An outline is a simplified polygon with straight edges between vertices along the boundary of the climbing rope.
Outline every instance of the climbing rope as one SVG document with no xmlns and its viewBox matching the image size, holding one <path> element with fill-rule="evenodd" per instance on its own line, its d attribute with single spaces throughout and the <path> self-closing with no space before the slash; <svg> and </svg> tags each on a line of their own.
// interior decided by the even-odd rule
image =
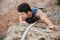
<svg viewBox="0 0 60 40">
<path fill-rule="evenodd" d="M 36 22 L 32 24 L 29 24 L 31 25 L 27 27 L 26 30 L 21 38 L 21 40 L 25 40 L 25 38 L 29 30 Z"/>
</svg>

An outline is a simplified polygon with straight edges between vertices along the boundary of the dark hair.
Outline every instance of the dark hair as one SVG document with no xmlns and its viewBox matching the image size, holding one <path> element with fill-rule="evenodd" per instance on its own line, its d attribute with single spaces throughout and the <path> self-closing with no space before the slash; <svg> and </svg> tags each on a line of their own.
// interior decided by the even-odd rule
<svg viewBox="0 0 60 40">
<path fill-rule="evenodd" d="M 18 9 L 18 12 L 23 12 L 28 13 L 26 12 L 31 11 L 31 9 L 29 5 L 30 4 L 24 3 L 23 3 L 19 5 L 17 9 Z"/>
</svg>

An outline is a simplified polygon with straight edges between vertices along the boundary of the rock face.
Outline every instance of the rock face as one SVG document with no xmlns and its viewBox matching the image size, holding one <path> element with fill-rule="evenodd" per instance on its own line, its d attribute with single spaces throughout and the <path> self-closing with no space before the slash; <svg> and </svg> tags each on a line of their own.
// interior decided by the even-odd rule
<svg viewBox="0 0 60 40">
<path fill-rule="evenodd" d="M 2 13 L 7 13 L 8 12 L 12 9 L 15 8 L 20 4 L 24 2 L 28 3 L 32 6 L 30 7 L 35 7 L 44 8 L 51 7 L 49 6 L 55 5 L 56 1 L 57 0 L 1 0 L 0 3 L 0 15 L 2 11 Z"/>
<path fill-rule="evenodd" d="M 19 13 L 17 16 L 17 12 L 13 12 L 11 9 L 12 12 L 7 13 L 9 14 L 0 15 L 0 38 L 3 34 L 4 36 L 7 30 L 8 30 L 9 26 L 14 25 L 18 25 L 19 21 Z"/>
<path fill-rule="evenodd" d="M 20 5 L 21 3 L 26 2 L 26 3 L 29 3 L 31 7 L 39 7 L 39 8 L 44 8 L 47 9 L 47 12 L 46 12 L 53 23 L 54 25 L 60 25 L 60 22 L 59 21 L 60 21 L 59 17 L 60 18 L 60 7 L 56 7 L 56 6 L 54 6 L 56 2 L 56 0 L 0 0 L 0 40 L 3 40 L 4 37 L 4 38 L 7 30 L 8 30 L 9 27 L 13 27 L 14 28 L 12 25 L 19 25 L 19 17 L 20 15 L 19 15 L 19 12 L 17 10 L 18 5 Z M 42 28 L 42 27 L 44 28 L 47 28 L 45 27 L 46 25 L 42 23 L 38 23 L 36 24 L 37 28 L 41 26 L 41 28 Z M 24 30 L 25 27 L 25 24 L 23 28 L 19 28 Z M 33 28 L 34 30 L 36 29 L 34 29 L 35 28 L 35 25 L 34 28 Z M 54 6 L 54 7 L 51 7 L 51 6 Z M 20 32 L 21 34 L 22 32 Z M 52 8 L 53 8 L 53 11 Z M 35 35 L 34 33 L 33 34 Z M 10 34 L 7 34 L 10 35 Z M 20 34 L 17 34 L 20 35 Z M 41 38 L 44 39 L 44 38 Z M 32 32 L 34 32 L 32 31 Z M 52 14 L 51 13 L 52 13 Z M 40 24 L 41 24 L 41 25 Z M 42 24 L 43 24 L 43 25 Z M 38 26 L 37 26 L 38 25 Z M 44 27 L 43 27 L 44 26 Z M 31 29 L 30 29 L 31 30 Z M 42 29 L 41 29 L 42 30 Z M 15 30 L 14 30 L 15 31 Z M 19 31 L 18 31 L 19 32 Z M 44 31 L 43 31 L 44 32 Z M 32 33 L 31 33 L 32 34 Z M 3 36 L 2 35 L 3 35 Z M 29 37 L 30 38 L 30 37 Z M 32 37 L 33 38 L 33 37 Z M 31 39 L 30 39 L 31 40 Z M 40 39 L 39 39 L 40 40 Z"/>
<path fill-rule="evenodd" d="M 35 25 L 31 28 L 30 29 L 27 34 L 25 40 L 59 40 L 60 38 L 59 37 L 60 35 L 60 31 L 58 31 L 56 32 L 46 28 L 41 28 L 41 24 L 39 27 L 36 25 Z M 23 35 L 25 30 L 26 30 L 27 27 L 25 26 L 20 26 L 22 25 L 18 26 L 11 26 L 7 32 L 7 34 L 5 35 L 7 35 L 5 39 L 3 40 L 21 40 L 22 35 Z M 27 25 L 29 24 L 24 24 Z"/>
<path fill-rule="evenodd" d="M 60 26 L 56 28 L 59 28 L 59 31 L 56 32 L 46 28 L 47 26 L 43 23 L 40 21 L 38 21 L 29 31 L 27 34 L 26 38 L 24 39 L 27 40 L 60 40 Z M 20 40 L 23 34 L 26 29 L 30 24 L 24 23 L 26 24 L 22 24 L 21 26 L 21 24 L 18 26 L 14 26 L 14 25 L 9 28 L 7 32 L 6 37 L 4 40 Z M 50 7 L 50 8 L 46 10 L 48 11 L 44 13 L 48 13 L 47 14 L 49 18 L 53 23 L 55 25 L 60 25 L 58 19 L 59 21 L 59 18 L 60 16 L 57 15 L 60 15 L 60 11 L 60 7 L 56 6 L 52 6 L 54 7 Z M 52 9 L 53 9 L 53 10 L 52 11 Z M 53 13 L 53 11 L 54 11 L 54 12 Z M 12 35 L 12 36 L 11 37 L 11 35 Z"/>
<path fill-rule="evenodd" d="M 46 28 L 47 26 L 43 23 L 40 21 L 39 21 L 34 25 L 33 26 L 29 31 L 27 34 L 26 38 L 24 39 L 27 40 L 60 40 L 60 30 L 60 26 L 58 27 L 59 29 L 59 31 L 56 32 Z M 24 23 L 26 24 L 22 24 L 21 26 L 21 24 L 18 26 L 14 26 L 14 25 L 9 28 L 7 32 L 6 37 L 4 40 L 20 40 L 23 34 L 26 29 L 30 24 Z M 59 18 L 60 16 L 57 15 L 60 15 L 60 11 L 60 7 L 56 6 L 54 6 L 49 8 L 48 7 L 47 12 L 44 13 L 48 13 L 47 14 L 49 18 L 53 23 L 53 24 L 58 26 L 59 24 L 60 25 L 58 19 L 59 21 Z M 11 37 L 11 35 L 12 35 L 12 36 Z"/>
</svg>

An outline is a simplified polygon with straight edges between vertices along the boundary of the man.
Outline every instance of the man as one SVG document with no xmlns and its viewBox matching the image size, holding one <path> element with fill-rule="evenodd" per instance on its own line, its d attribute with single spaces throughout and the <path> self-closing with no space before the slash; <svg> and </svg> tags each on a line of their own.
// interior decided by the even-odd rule
<svg viewBox="0 0 60 40">
<path fill-rule="evenodd" d="M 48 29 L 56 30 L 55 26 L 54 26 L 50 20 L 48 18 L 46 14 L 41 11 L 41 10 L 37 8 L 33 8 L 31 9 L 29 5 L 30 4 L 24 3 L 22 3 L 22 4 L 18 6 L 18 12 L 20 12 L 20 22 L 26 21 L 28 23 L 33 23 L 39 20 L 42 20 L 47 26 L 48 27 L 50 28 Z"/>
</svg>

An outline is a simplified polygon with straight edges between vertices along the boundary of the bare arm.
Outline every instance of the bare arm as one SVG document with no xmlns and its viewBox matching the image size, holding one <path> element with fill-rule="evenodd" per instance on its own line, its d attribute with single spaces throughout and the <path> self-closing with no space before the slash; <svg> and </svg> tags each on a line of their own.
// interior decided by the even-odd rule
<svg viewBox="0 0 60 40">
<path fill-rule="evenodd" d="M 21 14 L 19 20 L 21 25 L 22 23 L 25 24 L 26 22 L 22 20 L 22 17 Z"/>
<path fill-rule="evenodd" d="M 50 20 L 48 19 L 47 15 L 40 10 L 37 11 L 39 12 L 37 12 L 39 16 L 39 17 L 47 26 L 51 28 L 54 27 L 54 26 Z"/>
</svg>

